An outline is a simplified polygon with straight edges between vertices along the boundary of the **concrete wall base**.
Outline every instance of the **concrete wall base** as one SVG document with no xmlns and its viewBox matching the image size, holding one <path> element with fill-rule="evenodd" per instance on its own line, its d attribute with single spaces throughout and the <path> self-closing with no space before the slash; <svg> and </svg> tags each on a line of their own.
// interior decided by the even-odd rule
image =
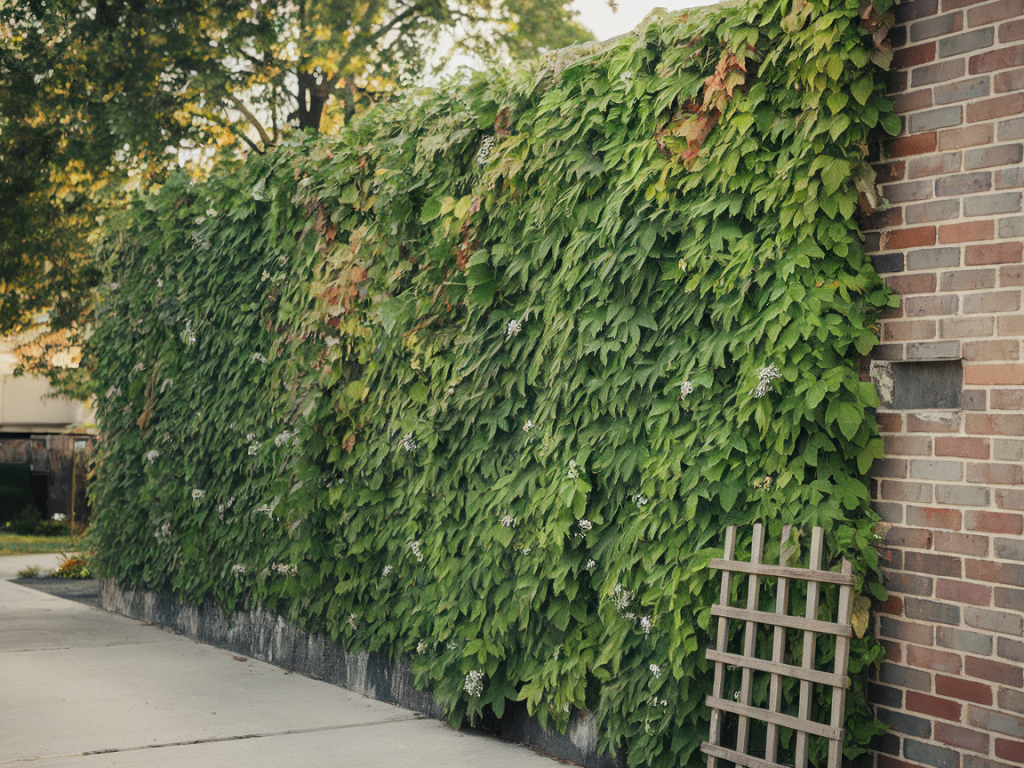
<svg viewBox="0 0 1024 768">
<path fill-rule="evenodd" d="M 310 633 L 259 607 L 227 613 L 212 605 L 192 606 L 156 592 L 121 588 L 115 579 L 104 579 L 101 585 L 101 604 L 105 610 L 164 626 L 195 640 L 267 662 L 353 691 L 368 697 L 441 719 L 444 711 L 429 693 L 415 689 L 409 659 L 403 658 L 392 662 L 383 653 L 349 652 L 322 633 Z M 503 718 L 485 724 L 486 729 L 504 740 L 522 743 L 559 759 L 571 761 L 587 768 L 623 768 L 625 759 L 598 753 L 596 721 L 590 712 L 574 712 L 565 735 L 543 727 L 517 703 L 510 703 Z"/>
</svg>

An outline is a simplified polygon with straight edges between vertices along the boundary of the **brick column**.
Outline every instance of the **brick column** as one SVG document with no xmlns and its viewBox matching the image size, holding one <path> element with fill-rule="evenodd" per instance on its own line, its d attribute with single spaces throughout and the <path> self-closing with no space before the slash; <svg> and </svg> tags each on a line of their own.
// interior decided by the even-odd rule
<svg viewBox="0 0 1024 768">
<path fill-rule="evenodd" d="M 1024 386 L 1022 288 L 1024 116 L 1024 0 L 913 0 L 896 7 L 897 26 L 892 31 L 898 69 L 893 96 L 905 126 L 876 167 L 884 197 L 892 204 L 863 222 L 867 245 L 887 283 L 901 295 L 901 306 L 884 317 L 872 373 L 890 407 L 878 410 L 887 456 L 872 469 L 875 508 L 892 527 L 887 536 L 889 598 L 875 626 L 889 654 L 871 691 L 879 716 L 893 731 L 876 744 L 877 768 L 1008 768 L 1024 764 Z M 952 403 L 939 391 L 955 384 Z"/>
</svg>

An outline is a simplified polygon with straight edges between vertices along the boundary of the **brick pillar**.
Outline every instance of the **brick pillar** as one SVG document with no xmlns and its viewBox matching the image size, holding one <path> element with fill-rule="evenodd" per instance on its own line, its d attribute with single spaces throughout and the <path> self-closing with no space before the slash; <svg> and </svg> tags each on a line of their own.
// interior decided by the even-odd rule
<svg viewBox="0 0 1024 768">
<path fill-rule="evenodd" d="M 883 194 L 892 206 L 864 221 L 867 246 L 888 284 L 901 295 L 901 306 L 884 317 L 872 373 L 890 407 L 878 410 L 887 456 L 872 469 L 875 509 L 893 526 L 887 535 L 889 600 L 877 618 L 876 631 L 889 653 L 871 693 L 879 715 L 894 731 L 876 743 L 877 768 L 1008 768 L 1024 764 L 1024 385 L 1022 289 L 1024 86 L 1024 0 L 913 0 L 896 7 L 897 25 L 892 32 L 898 70 L 893 97 L 905 128 L 876 167 Z M 955 381 L 958 404 L 936 395 Z"/>
</svg>

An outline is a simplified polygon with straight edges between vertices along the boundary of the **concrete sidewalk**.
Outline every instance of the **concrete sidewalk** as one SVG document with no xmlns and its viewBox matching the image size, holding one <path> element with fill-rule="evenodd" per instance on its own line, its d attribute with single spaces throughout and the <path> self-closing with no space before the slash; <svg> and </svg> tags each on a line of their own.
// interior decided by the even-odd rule
<svg viewBox="0 0 1024 768">
<path fill-rule="evenodd" d="M 188 639 L 155 627 L 12 583 L 19 569 L 31 564 L 54 568 L 59 556 L 0 556 L 0 767 L 24 764 L 74 768 L 109 766 L 269 767 L 280 768 L 417 766 L 455 768 L 553 768 L 558 762 L 516 745 L 471 732 L 457 732 L 438 721 Z"/>
</svg>

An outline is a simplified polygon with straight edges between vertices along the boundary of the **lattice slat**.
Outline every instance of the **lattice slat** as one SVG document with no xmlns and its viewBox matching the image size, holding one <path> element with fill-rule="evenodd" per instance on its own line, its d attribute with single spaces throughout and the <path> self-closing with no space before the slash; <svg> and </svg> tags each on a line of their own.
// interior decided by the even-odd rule
<svg viewBox="0 0 1024 768">
<path fill-rule="evenodd" d="M 783 768 L 778 761 L 779 728 L 788 728 L 796 732 L 795 768 L 807 768 L 810 735 L 829 739 L 829 768 L 840 768 L 844 735 L 843 722 L 850 645 L 853 577 L 851 564 L 844 559 L 841 573 L 822 571 L 823 531 L 817 527 L 812 530 L 809 569 L 791 567 L 787 560 L 787 542 L 791 532 L 788 526 L 784 529 L 780 549 L 783 561 L 777 566 L 762 563 L 764 527 L 757 523 L 754 527 L 750 562 L 735 561 L 736 527 L 727 527 L 724 558 L 713 560 L 711 565 L 723 573 L 719 604 L 712 607 L 711 613 L 719 619 L 716 648 L 707 650 L 706 657 L 715 663 L 714 688 L 705 701 L 712 713 L 709 740 L 700 747 L 708 757 L 708 768 L 715 768 L 720 759 L 751 768 Z M 826 685 L 833 689 L 830 723 L 826 725 L 810 719 L 813 684 Z M 833 636 L 836 642 L 835 669 L 830 673 L 813 668 L 818 634 Z M 839 587 L 839 608 L 835 623 L 818 619 L 822 584 L 833 584 Z M 782 678 L 798 679 L 800 688 L 798 716 L 781 713 Z M 804 631 L 801 666 L 785 664 L 786 627 Z M 765 672 L 771 675 L 767 710 L 751 705 L 753 672 Z M 794 580 L 807 582 L 807 604 L 804 616 L 787 615 L 790 587 Z M 762 578 L 778 578 L 775 613 L 757 609 Z M 750 723 L 754 720 L 766 723 L 767 735 L 764 758 L 749 754 Z M 735 608 L 729 605 L 733 573 L 749 575 L 746 608 Z M 772 660 L 755 658 L 758 625 L 773 627 Z M 735 750 L 722 745 L 722 712 L 736 714 L 739 723 Z M 741 667 L 741 684 L 737 702 L 725 697 L 725 665 Z M 727 651 L 730 619 L 744 622 L 743 655 Z"/>
</svg>

